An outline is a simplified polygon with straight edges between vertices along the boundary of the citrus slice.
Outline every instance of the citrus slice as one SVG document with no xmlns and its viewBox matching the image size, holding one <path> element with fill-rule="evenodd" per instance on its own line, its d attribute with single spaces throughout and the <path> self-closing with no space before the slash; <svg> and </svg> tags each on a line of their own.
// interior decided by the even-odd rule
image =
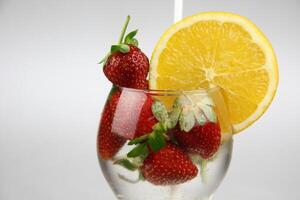
<svg viewBox="0 0 300 200">
<path fill-rule="evenodd" d="M 199 14 L 186 18 L 170 27 L 163 35 L 158 42 L 151 58 L 150 75 L 150 89 L 174 89 L 187 90 L 220 86 L 223 90 L 224 96 L 229 112 L 230 120 L 236 133 L 246 128 L 259 118 L 266 110 L 270 104 L 275 94 L 278 83 L 278 70 L 277 63 L 273 48 L 270 43 L 264 35 L 252 22 L 245 18 L 235 14 L 220 12 L 210 12 Z"/>
</svg>

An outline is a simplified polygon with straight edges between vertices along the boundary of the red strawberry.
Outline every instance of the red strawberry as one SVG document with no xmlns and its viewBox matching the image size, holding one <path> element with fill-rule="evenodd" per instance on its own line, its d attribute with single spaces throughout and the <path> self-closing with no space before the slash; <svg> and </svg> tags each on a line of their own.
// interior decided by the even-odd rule
<svg viewBox="0 0 300 200">
<path fill-rule="evenodd" d="M 211 122 L 208 122 L 202 126 L 198 125 L 195 126 L 191 131 L 187 132 L 181 131 L 178 126 L 170 132 L 175 135 L 175 137 L 179 145 L 189 153 L 200 154 L 201 157 L 205 159 L 209 159 L 213 157 L 214 155 L 218 150 L 220 146 L 221 140 L 221 132 L 219 124 Z"/>
<path fill-rule="evenodd" d="M 158 121 L 153 114 L 152 111 L 151 107 L 154 102 L 154 99 L 149 95 L 147 95 L 147 99 L 144 104 L 141 111 L 134 138 L 136 138 L 149 133 L 152 131 L 152 128 Z"/>
<path fill-rule="evenodd" d="M 122 137 L 130 140 L 142 135 L 152 132 L 152 127 L 158 122 L 152 113 L 151 108 L 152 102 L 154 101 L 151 96 L 142 92 L 138 92 L 124 89 L 118 103 L 118 108 L 115 113 L 114 119 L 112 125 L 112 131 Z"/>
<path fill-rule="evenodd" d="M 129 45 L 130 49 L 127 53 L 116 52 L 111 55 L 106 62 L 103 69 L 104 73 L 109 80 L 114 84 L 123 87 L 127 87 L 141 89 L 147 89 L 147 81 L 146 79 L 148 74 L 149 68 L 149 61 L 145 54 L 137 47 L 133 45 Z"/>
<path fill-rule="evenodd" d="M 149 89 L 149 81 L 146 79 L 144 79 L 144 80 L 138 83 L 137 86 L 133 87 L 135 88 L 140 89 Z"/>
<path fill-rule="evenodd" d="M 138 41 L 133 37 L 137 34 L 137 30 L 131 32 L 127 35 L 123 42 L 124 35 L 128 25 L 130 17 L 128 16 L 117 45 L 112 45 L 110 54 L 103 60 L 101 62 L 105 62 L 103 70 L 107 78 L 114 84 L 122 87 L 126 87 L 140 89 L 148 89 L 148 83 L 147 78 L 149 70 L 149 61 L 146 55 L 137 47 Z"/>
<path fill-rule="evenodd" d="M 172 144 L 168 144 L 156 153 L 151 152 L 147 158 L 145 159 L 143 164 L 140 169 L 142 174 L 145 178 L 148 181 L 155 185 L 171 185 L 180 184 L 192 179 L 198 175 L 198 169 L 188 157 L 187 155 L 182 152 L 179 148 Z"/>
<path fill-rule="evenodd" d="M 98 134 L 98 152 L 101 158 L 106 160 L 111 158 L 115 156 L 115 155 L 124 144 L 127 140 L 112 132 L 112 124 L 116 107 L 118 103 L 121 93 L 119 90 L 115 90 L 117 91 L 112 91 L 110 96 L 107 101 L 103 111 Z"/>
</svg>

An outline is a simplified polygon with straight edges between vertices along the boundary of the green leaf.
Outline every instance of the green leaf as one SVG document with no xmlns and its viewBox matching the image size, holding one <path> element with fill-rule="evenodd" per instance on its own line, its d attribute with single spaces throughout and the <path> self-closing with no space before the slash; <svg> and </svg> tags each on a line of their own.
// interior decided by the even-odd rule
<svg viewBox="0 0 300 200">
<path fill-rule="evenodd" d="M 130 47 L 129 46 L 125 44 L 121 44 L 120 47 L 120 52 L 124 53 L 128 53 L 130 51 Z"/>
<path fill-rule="evenodd" d="M 134 171 L 138 169 L 138 167 L 130 161 L 128 159 L 124 158 L 119 160 L 118 160 L 114 162 L 115 165 L 119 165 L 131 171 Z"/>
<path fill-rule="evenodd" d="M 167 109 L 164 104 L 160 101 L 156 100 L 152 105 L 151 107 L 152 109 L 153 114 L 156 118 L 158 121 L 163 122 L 167 120 L 168 118 L 168 113 Z"/>
<path fill-rule="evenodd" d="M 195 116 L 197 120 L 201 125 L 207 121 L 216 122 L 217 120 L 216 113 L 215 115 L 214 107 L 215 105 L 213 101 L 210 97 L 206 96 L 207 97 L 202 97 L 197 103 L 196 101 L 195 112 Z M 202 115 L 199 115 L 200 112 L 202 112 Z M 205 119 L 205 120 L 203 119 L 204 117 Z"/>
<path fill-rule="evenodd" d="M 167 141 L 171 140 L 171 139 L 167 133 L 162 133 L 163 136 L 166 141 L 167 139 Z"/>
<path fill-rule="evenodd" d="M 153 130 L 158 131 L 162 131 L 163 127 L 160 122 L 156 123 L 152 128 Z M 150 133 L 153 134 L 153 133 L 154 132 Z"/>
<path fill-rule="evenodd" d="M 127 35 L 125 38 L 125 44 L 130 44 L 135 46 L 139 46 L 137 45 L 139 44 L 137 39 L 134 38 L 138 31 L 139 30 L 135 30 L 133 31 L 128 34 Z"/>
<path fill-rule="evenodd" d="M 216 114 L 215 113 L 213 107 L 207 105 L 203 105 L 202 107 L 201 105 L 201 108 L 207 119 L 212 122 L 216 122 L 217 120 Z"/>
<path fill-rule="evenodd" d="M 111 48 L 111 54 L 115 52 L 119 51 L 120 47 L 120 45 L 112 45 Z"/>
<path fill-rule="evenodd" d="M 123 53 L 125 53 L 129 52 L 130 49 L 128 45 L 124 44 L 122 44 L 123 39 L 127 28 L 130 20 L 130 16 L 128 15 L 126 19 L 125 24 L 124 24 L 119 38 L 118 43 L 117 45 L 112 45 L 111 47 L 111 51 L 97 64 L 100 64 L 105 63 L 111 54 L 115 52 L 119 51 Z"/>
<path fill-rule="evenodd" d="M 183 109 L 179 118 L 179 122 L 181 130 L 186 131 L 184 132 L 188 132 L 194 127 L 195 123 L 195 119 L 193 111 L 189 109 Z"/>
<path fill-rule="evenodd" d="M 162 133 L 155 131 L 149 135 L 148 143 L 153 151 L 156 152 L 158 151 L 166 145 L 165 137 L 164 137 Z"/>
<path fill-rule="evenodd" d="M 144 159 L 147 157 L 137 156 L 139 157 L 130 158 L 130 159 L 137 167 L 141 167 L 143 165 Z"/>
<path fill-rule="evenodd" d="M 110 52 L 106 54 L 106 55 L 98 64 L 106 63 L 107 60 L 111 54 Z"/>
<path fill-rule="evenodd" d="M 201 126 L 205 124 L 207 121 L 206 115 L 205 117 L 203 110 L 202 112 L 202 109 L 197 106 L 196 105 L 193 109 L 194 114 L 197 121 Z"/>
<path fill-rule="evenodd" d="M 153 131 L 161 133 L 163 133 L 167 131 L 167 128 L 166 123 L 159 122 L 157 123 L 152 127 Z"/>
<path fill-rule="evenodd" d="M 187 94 L 183 95 L 182 95 L 178 97 L 175 101 L 173 106 L 176 107 L 181 107 L 189 105 L 191 105 L 191 99 L 190 101 L 187 97 Z"/>
<path fill-rule="evenodd" d="M 125 44 L 130 44 L 135 46 L 138 47 L 139 43 L 137 39 L 134 38 L 130 40 Z"/>
<path fill-rule="evenodd" d="M 128 44 L 128 42 L 132 40 L 136 35 L 138 31 L 137 29 L 127 34 L 125 38 L 125 43 Z"/>
<path fill-rule="evenodd" d="M 137 138 L 135 138 L 135 139 L 130 141 L 128 144 L 128 145 L 132 145 L 141 143 L 147 140 L 148 138 L 148 134 L 146 134 L 141 136 Z"/>
<path fill-rule="evenodd" d="M 147 156 L 149 152 L 148 151 L 147 143 L 142 143 L 144 144 L 140 144 L 138 145 L 127 154 L 128 157 L 135 157 L 142 156 L 146 157 Z"/>
<path fill-rule="evenodd" d="M 169 114 L 168 128 L 170 129 L 175 127 L 178 122 L 180 114 L 181 114 L 181 110 L 183 110 L 179 107 L 175 107 Z"/>
<path fill-rule="evenodd" d="M 206 96 L 207 97 L 203 97 L 201 101 L 201 104 L 211 106 L 215 106 L 214 102 L 213 101 L 210 97 Z"/>
<path fill-rule="evenodd" d="M 140 170 L 139 173 L 139 180 L 144 181 L 145 181 L 145 178 L 141 172 Z"/>
<path fill-rule="evenodd" d="M 177 98 L 176 98 L 173 104 L 173 108 L 171 112 L 169 112 L 169 116 L 168 125 L 167 127 L 170 129 L 175 127 L 177 125 L 180 115 L 182 111 L 182 109 L 185 105 L 189 105 L 190 103 L 185 96 L 184 97 L 183 95 Z"/>
<path fill-rule="evenodd" d="M 111 48 L 111 54 L 115 52 L 119 52 L 117 51 L 124 53 L 128 53 L 130 50 L 129 46 L 125 44 L 120 44 L 116 45 L 112 45 Z"/>
</svg>

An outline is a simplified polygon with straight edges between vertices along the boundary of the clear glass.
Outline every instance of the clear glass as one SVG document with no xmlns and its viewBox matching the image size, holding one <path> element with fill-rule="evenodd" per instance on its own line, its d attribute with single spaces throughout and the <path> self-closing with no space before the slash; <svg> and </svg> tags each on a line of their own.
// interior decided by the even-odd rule
<svg viewBox="0 0 300 200">
<path fill-rule="evenodd" d="M 102 133 L 101 128 L 99 129 L 97 145 L 99 162 L 103 173 L 106 179 L 113 191 L 117 199 L 128 200 L 203 200 L 212 200 L 214 193 L 224 178 L 229 166 L 231 158 L 233 145 L 232 132 L 232 127 L 230 123 L 221 88 L 216 87 L 208 90 L 181 91 L 167 90 L 140 90 L 125 88 L 114 88 L 121 92 L 114 112 L 111 117 L 111 123 L 106 125 L 111 128 L 111 133 L 120 135 L 125 134 L 130 134 L 135 131 L 138 119 L 140 118 L 142 108 L 148 96 L 152 98 L 157 99 L 164 103 L 168 110 L 172 110 L 172 103 L 178 96 L 185 95 L 192 97 L 197 100 L 207 97 L 213 101 L 214 105 L 213 107 L 220 125 L 222 137 L 221 138 L 221 145 L 214 157 L 207 161 L 201 161 L 194 163 L 197 167 L 199 171 L 198 175 L 191 180 L 180 184 L 168 185 L 155 185 L 145 180 L 139 180 L 139 171 L 131 171 L 113 163 L 125 155 L 133 148 L 125 143 L 113 157 L 104 159 L 100 154 L 99 145 Z M 126 127 L 117 123 L 120 116 L 126 119 Z M 123 115 L 124 109 L 130 112 Z M 110 123 L 104 120 L 100 123 Z M 204 162 L 206 167 L 204 168 Z"/>
</svg>

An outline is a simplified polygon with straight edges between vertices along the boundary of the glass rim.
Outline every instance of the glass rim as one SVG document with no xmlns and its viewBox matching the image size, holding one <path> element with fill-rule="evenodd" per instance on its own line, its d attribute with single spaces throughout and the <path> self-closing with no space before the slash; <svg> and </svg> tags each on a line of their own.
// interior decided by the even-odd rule
<svg viewBox="0 0 300 200">
<path fill-rule="evenodd" d="M 218 86 L 213 86 L 209 88 L 202 88 L 190 90 L 171 89 L 139 89 L 126 87 L 122 87 L 117 85 L 113 85 L 113 87 L 119 88 L 121 90 L 136 92 L 149 93 L 155 93 L 164 94 L 162 93 L 169 94 L 176 94 L 189 93 L 206 94 L 211 93 L 217 91 L 218 91 L 222 88 Z"/>
</svg>

